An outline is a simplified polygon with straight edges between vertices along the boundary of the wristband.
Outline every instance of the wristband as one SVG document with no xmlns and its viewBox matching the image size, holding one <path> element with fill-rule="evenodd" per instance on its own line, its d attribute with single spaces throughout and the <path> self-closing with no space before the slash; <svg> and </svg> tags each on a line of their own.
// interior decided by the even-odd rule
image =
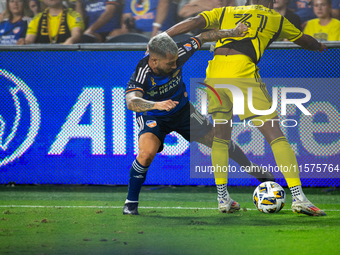
<svg viewBox="0 0 340 255">
<path fill-rule="evenodd" d="M 163 25 L 162 24 L 154 22 L 152 25 L 153 26 L 159 28 Z"/>
</svg>

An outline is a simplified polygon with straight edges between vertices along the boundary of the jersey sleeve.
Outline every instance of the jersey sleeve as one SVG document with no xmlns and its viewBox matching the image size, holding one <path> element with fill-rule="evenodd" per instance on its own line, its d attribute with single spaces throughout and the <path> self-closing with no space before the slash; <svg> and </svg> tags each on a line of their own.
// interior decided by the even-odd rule
<svg viewBox="0 0 340 255">
<path fill-rule="evenodd" d="M 290 22 L 285 18 L 283 18 L 282 29 L 280 35 L 281 38 L 285 38 L 292 42 L 300 38 L 303 34 L 303 33 Z"/>
<path fill-rule="evenodd" d="M 144 95 L 145 91 L 145 86 L 141 83 L 137 81 L 137 79 L 138 73 L 134 72 L 131 76 L 129 82 L 128 80 L 127 86 L 125 90 L 125 94 L 127 94 L 131 92 L 138 91 L 142 92 Z"/>
<path fill-rule="evenodd" d="M 70 9 L 69 8 L 69 13 L 68 11 L 69 17 L 67 21 L 70 30 L 71 32 L 73 28 L 78 27 L 80 27 L 83 32 L 85 28 L 83 20 L 80 14 L 77 12 Z"/>
<path fill-rule="evenodd" d="M 42 15 L 42 13 L 40 13 L 36 15 L 29 23 L 27 31 L 27 34 L 37 35 L 38 33 L 38 31 L 39 21 Z"/>
<path fill-rule="evenodd" d="M 196 51 L 200 49 L 201 45 L 201 41 L 196 37 L 191 37 L 191 38 L 182 42 L 178 43 L 177 42 L 178 50 L 178 58 L 177 62 L 178 66 L 181 66 L 182 65 L 189 60 L 189 59 Z"/>
<path fill-rule="evenodd" d="M 219 28 L 220 23 L 219 22 L 220 19 L 223 14 L 224 16 L 224 14 L 226 7 L 222 8 L 217 8 L 213 9 L 210 11 L 205 11 L 199 14 L 200 15 L 204 17 L 206 21 L 206 27 L 203 29 L 212 29 Z"/>
</svg>

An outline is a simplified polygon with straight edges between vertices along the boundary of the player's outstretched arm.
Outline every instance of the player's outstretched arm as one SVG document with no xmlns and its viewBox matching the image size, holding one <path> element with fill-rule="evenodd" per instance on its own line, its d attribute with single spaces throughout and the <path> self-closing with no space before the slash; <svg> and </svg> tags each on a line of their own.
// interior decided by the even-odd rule
<svg viewBox="0 0 340 255">
<path fill-rule="evenodd" d="M 135 91 L 127 94 L 126 95 L 126 100 L 127 108 L 130 110 L 137 112 L 143 112 L 153 110 L 162 110 L 169 111 L 173 109 L 177 106 L 179 102 L 170 100 L 168 100 L 157 102 L 146 100 L 142 98 L 143 94 L 143 93 L 139 91 Z"/>
<path fill-rule="evenodd" d="M 303 34 L 300 38 L 294 41 L 294 43 L 300 46 L 305 49 L 314 51 L 318 51 L 322 52 L 328 49 L 327 46 L 322 43 L 317 41 L 317 40 L 310 36 L 305 34 Z"/>
<path fill-rule="evenodd" d="M 205 18 L 200 15 L 197 16 L 192 18 L 189 18 L 177 24 L 165 31 L 170 37 L 173 37 L 177 35 L 186 33 L 193 30 L 194 29 L 199 28 L 197 29 L 202 29 L 206 27 L 206 22 Z"/>
<path fill-rule="evenodd" d="M 216 30 L 212 30 L 207 32 L 202 33 L 196 37 L 201 40 L 202 44 L 203 44 L 206 42 L 216 41 L 223 38 L 230 37 L 243 37 L 245 36 L 248 29 L 248 28 L 245 24 L 241 23 L 237 23 L 239 24 L 233 29 Z"/>
</svg>

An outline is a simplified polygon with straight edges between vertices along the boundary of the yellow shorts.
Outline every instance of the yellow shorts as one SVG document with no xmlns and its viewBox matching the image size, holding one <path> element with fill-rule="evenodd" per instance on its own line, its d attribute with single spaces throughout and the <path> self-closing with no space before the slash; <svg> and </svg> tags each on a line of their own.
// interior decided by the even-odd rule
<svg viewBox="0 0 340 255">
<path fill-rule="evenodd" d="M 257 110 L 267 110 L 271 108 L 272 104 L 272 99 L 267 90 L 265 85 L 261 80 L 259 73 L 259 69 L 249 57 L 245 55 L 230 55 L 226 56 L 222 55 L 216 55 L 213 60 L 210 61 L 206 71 L 206 78 L 205 83 L 213 87 L 214 87 L 216 91 L 221 99 L 222 105 L 214 93 L 208 93 L 209 106 L 208 108 L 209 114 L 222 113 L 225 119 L 231 119 L 233 114 L 233 95 L 229 89 L 223 88 L 215 88 L 215 85 L 218 84 L 226 84 L 235 86 L 241 90 L 243 94 L 243 99 L 240 97 L 235 98 L 239 104 L 243 100 L 244 102 L 244 114 L 240 115 L 239 116 L 241 120 L 248 119 L 259 119 L 265 121 L 267 119 L 271 119 L 277 115 L 276 111 L 268 115 L 257 115 L 251 112 L 248 107 L 248 88 L 252 88 L 252 98 L 253 100 L 252 105 Z M 260 122 L 254 122 L 255 125 L 260 125 Z"/>
</svg>

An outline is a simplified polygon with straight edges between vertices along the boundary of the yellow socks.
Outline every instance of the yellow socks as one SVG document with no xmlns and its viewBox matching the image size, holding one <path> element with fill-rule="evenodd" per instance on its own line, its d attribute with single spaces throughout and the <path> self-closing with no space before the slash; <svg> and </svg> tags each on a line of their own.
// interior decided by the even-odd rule
<svg viewBox="0 0 340 255">
<path fill-rule="evenodd" d="M 292 187 L 296 186 L 301 185 L 301 184 L 299 176 L 299 170 L 297 162 L 296 157 L 293 150 L 285 137 L 284 136 L 276 139 L 271 142 L 270 145 L 272 149 L 277 165 L 280 169 L 286 180 L 289 188 Z"/>
<path fill-rule="evenodd" d="M 228 180 L 228 170 L 229 152 L 228 154 L 230 140 L 225 140 L 215 137 L 213 139 L 212 152 L 211 154 L 212 164 L 214 167 L 215 173 L 214 171 L 216 185 L 218 185 L 227 184 Z"/>
</svg>

